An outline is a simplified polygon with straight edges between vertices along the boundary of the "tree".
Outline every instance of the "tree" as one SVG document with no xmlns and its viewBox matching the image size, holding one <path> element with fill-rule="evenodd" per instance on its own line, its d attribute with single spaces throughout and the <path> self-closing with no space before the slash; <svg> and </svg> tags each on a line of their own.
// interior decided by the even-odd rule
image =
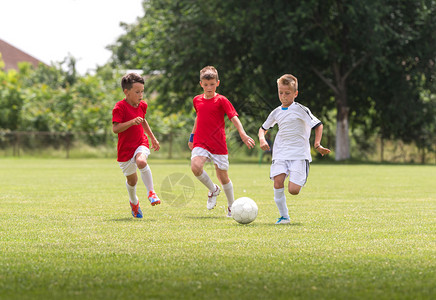
<svg viewBox="0 0 436 300">
<path fill-rule="evenodd" d="M 416 57 L 424 64 L 432 54 L 434 66 L 435 23 L 436 7 L 434 0 L 407 1 L 377 0 L 360 1 L 348 0 L 271 1 L 267 0 L 216 1 L 211 3 L 197 0 L 151 0 L 144 1 L 145 15 L 139 22 L 125 28 L 129 31 L 112 46 L 114 64 L 132 68 L 141 68 L 148 74 L 158 74 L 150 78 L 147 86 L 150 92 L 158 91 L 158 100 L 167 103 L 171 110 L 190 109 L 193 93 L 198 90 L 198 71 L 206 65 L 214 65 L 218 68 L 222 82 L 220 92 L 228 96 L 238 110 L 245 114 L 262 118 L 274 107 L 278 105 L 275 80 L 284 73 L 292 73 L 300 79 L 300 99 L 316 113 L 326 114 L 331 108 L 336 108 L 336 160 L 343 160 L 350 157 L 349 126 L 352 121 L 360 122 L 374 113 L 370 111 L 374 103 L 383 108 L 385 102 L 392 100 L 379 97 L 374 87 L 386 89 L 393 95 L 396 89 L 394 84 L 383 85 L 384 81 L 391 83 L 384 70 L 405 72 L 398 64 Z M 427 71 L 420 65 L 407 64 L 416 75 L 434 73 L 434 67 L 427 63 Z M 418 81 L 411 81 L 404 88 L 408 94 L 419 89 Z M 395 110 L 407 109 L 401 94 Z M 423 41 L 419 53 L 413 51 L 417 44 Z M 371 126 L 380 126 L 380 122 L 371 122 Z M 414 109 L 423 109 L 418 104 Z M 379 119 L 386 117 L 381 113 Z"/>
<path fill-rule="evenodd" d="M 350 157 L 349 124 L 350 116 L 360 122 L 372 115 L 371 110 L 374 99 L 383 115 L 387 103 L 392 102 L 393 97 L 382 98 L 378 93 L 386 89 L 386 81 L 391 80 L 380 75 L 381 70 L 396 69 L 395 75 L 405 78 L 407 73 L 400 65 L 406 60 L 422 60 L 421 65 L 409 66 L 411 71 L 420 74 L 434 72 L 434 68 L 424 71 L 422 65 L 434 58 L 435 33 L 434 18 L 436 7 L 434 1 L 323 1 L 313 0 L 302 3 L 293 15 L 299 24 L 303 24 L 301 36 L 298 41 L 301 48 L 299 61 L 308 66 L 333 93 L 336 105 L 336 160 L 343 160 Z M 410 82 L 403 86 L 403 94 L 395 96 L 396 104 L 394 111 L 405 109 L 416 113 L 422 110 L 418 104 L 411 110 L 407 103 L 409 95 L 419 93 L 420 82 Z M 393 85 L 387 90 L 392 94 L 399 90 Z M 418 53 L 414 50 L 419 46 L 421 51 Z M 305 57 L 311 57 L 309 62 Z M 421 103 L 421 98 L 415 101 Z M 408 114 L 412 120 L 417 120 Z"/>
<path fill-rule="evenodd" d="M 350 92 L 348 88 L 351 75 L 367 58 L 370 50 L 365 45 L 374 41 L 373 30 L 368 30 L 367 24 L 371 22 L 363 17 L 369 15 L 369 7 L 362 2 L 347 4 L 341 1 L 314 1 L 306 3 L 301 9 L 309 13 L 311 21 L 303 34 L 302 55 L 309 55 L 314 58 L 309 64 L 311 69 L 333 92 L 335 98 L 337 114 L 336 137 L 336 160 L 350 159 L 349 122 L 350 105 L 348 97 Z M 360 30 L 353 30 L 360 24 Z M 305 16 L 302 21 L 308 22 Z"/>
<path fill-rule="evenodd" d="M 436 85 L 435 80 L 436 76 L 435 69 L 436 53 L 434 49 L 436 42 L 436 8 L 435 1 L 404 1 L 394 9 L 385 22 L 391 32 L 392 39 L 385 49 L 384 60 L 379 59 L 379 75 L 383 80 L 374 80 L 372 87 L 372 96 L 376 101 L 380 127 L 380 134 L 383 139 L 400 139 L 406 142 L 414 142 L 421 151 L 421 161 L 425 161 L 425 151 L 434 151 L 433 147 L 436 142 L 435 128 L 436 124 L 434 116 L 436 112 Z"/>
<path fill-rule="evenodd" d="M 84 133 L 89 144 L 100 145 L 116 137 L 111 131 L 111 113 L 114 103 L 123 97 L 119 81 L 122 75 L 108 66 L 100 68 L 96 75 L 81 77 L 76 74 L 75 67 L 75 59 L 69 57 L 57 66 L 47 66 L 42 64 L 35 68 L 30 63 L 19 63 L 19 70 L 0 71 L 0 130 L 13 131 L 35 131 L 50 132 L 67 136 L 73 134 L 80 135 Z M 59 145 L 59 138 L 54 138 L 45 144 Z"/>
<path fill-rule="evenodd" d="M 21 120 L 21 111 L 23 104 L 22 85 L 20 82 L 20 74 L 15 70 L 11 70 L 6 73 L 0 70 L 0 81 L 1 85 L 0 94 L 0 128 L 5 129 L 15 130 L 19 129 L 20 124 Z"/>
</svg>

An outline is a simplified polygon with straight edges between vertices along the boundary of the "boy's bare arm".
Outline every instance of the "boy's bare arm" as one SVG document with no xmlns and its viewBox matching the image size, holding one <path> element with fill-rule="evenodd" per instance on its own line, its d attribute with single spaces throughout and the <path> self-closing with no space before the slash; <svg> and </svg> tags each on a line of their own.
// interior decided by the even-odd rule
<svg viewBox="0 0 436 300">
<path fill-rule="evenodd" d="M 314 148 L 323 156 L 329 153 L 330 153 L 330 150 L 328 148 L 324 148 L 320 143 L 322 138 L 323 126 L 322 124 L 315 128 L 315 135 Z"/>
<path fill-rule="evenodd" d="M 259 130 L 258 135 L 260 144 L 260 148 L 265 151 L 269 151 L 270 149 L 270 147 L 265 138 L 265 135 L 267 131 L 265 130 L 261 127 Z"/>
<path fill-rule="evenodd" d="M 158 141 L 154 135 L 146 119 L 144 119 L 142 125 L 144 129 L 144 131 L 149 137 L 151 141 L 152 147 L 155 151 L 158 151 L 160 149 L 160 145 Z"/>
<path fill-rule="evenodd" d="M 252 148 L 255 146 L 255 142 L 251 137 L 247 135 L 242 125 L 242 124 L 237 116 L 234 116 L 231 120 L 231 121 L 234 125 L 238 131 L 242 140 L 250 150 Z"/>
<path fill-rule="evenodd" d="M 191 133 L 194 134 L 195 134 L 197 125 L 197 116 L 194 121 L 194 124 L 193 129 Z"/>
<path fill-rule="evenodd" d="M 118 123 L 114 122 L 113 125 L 113 132 L 117 134 L 126 130 L 132 126 L 141 124 L 142 123 L 144 119 L 140 117 L 137 117 L 133 119 L 123 123 Z"/>
<path fill-rule="evenodd" d="M 195 134 L 197 125 L 197 118 L 196 116 L 194 123 L 193 129 L 191 133 L 192 134 L 190 135 Z M 193 142 L 189 141 L 188 142 L 188 146 L 191 151 L 193 148 Z"/>
</svg>

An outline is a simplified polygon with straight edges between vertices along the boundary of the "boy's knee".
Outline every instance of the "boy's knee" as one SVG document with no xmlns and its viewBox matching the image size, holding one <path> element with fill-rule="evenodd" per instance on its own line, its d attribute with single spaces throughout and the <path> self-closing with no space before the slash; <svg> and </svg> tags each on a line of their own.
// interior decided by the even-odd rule
<svg viewBox="0 0 436 300">
<path fill-rule="evenodd" d="M 230 180 L 228 173 L 228 171 L 226 170 L 219 169 L 217 165 L 215 163 L 215 168 L 217 177 L 220 183 L 222 184 L 226 184 L 231 181 Z"/>
<path fill-rule="evenodd" d="M 146 167 L 147 165 L 146 156 L 144 155 L 139 155 L 136 159 L 136 164 L 139 169 L 142 169 Z"/>
<path fill-rule="evenodd" d="M 223 185 L 228 183 L 230 182 L 230 178 L 229 178 L 228 174 L 221 174 L 223 173 L 219 174 L 219 176 L 217 173 L 218 180 L 219 180 L 222 185 L 223 183 Z"/>
<path fill-rule="evenodd" d="M 139 169 L 143 169 L 147 166 L 147 162 L 145 161 L 137 161 L 137 165 Z"/>
<path fill-rule="evenodd" d="M 199 176 L 203 173 L 203 171 L 202 167 L 196 164 L 191 164 L 191 169 L 194 175 L 198 177 Z"/>
<path fill-rule="evenodd" d="M 275 189 L 279 189 L 284 188 L 284 183 L 278 182 L 274 182 L 274 187 Z"/>
<path fill-rule="evenodd" d="M 133 187 L 136 186 L 137 182 L 137 178 L 127 178 L 127 181 L 128 185 Z"/>
<path fill-rule="evenodd" d="M 288 190 L 289 193 L 293 195 L 298 195 L 301 189 L 301 187 L 289 187 Z"/>
<path fill-rule="evenodd" d="M 302 186 L 299 185 L 293 182 L 289 181 L 288 188 L 288 192 L 292 195 L 298 195 L 301 190 Z"/>
</svg>

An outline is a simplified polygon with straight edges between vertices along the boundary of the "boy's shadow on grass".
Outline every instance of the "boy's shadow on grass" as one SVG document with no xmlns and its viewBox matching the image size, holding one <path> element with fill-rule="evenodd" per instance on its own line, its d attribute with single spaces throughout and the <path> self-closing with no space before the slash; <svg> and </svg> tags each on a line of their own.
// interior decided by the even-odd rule
<svg viewBox="0 0 436 300">
<path fill-rule="evenodd" d="M 265 223 L 253 221 L 255 222 L 247 224 L 242 224 L 235 222 L 231 225 L 241 226 L 260 227 L 275 227 L 279 228 L 284 227 L 284 228 L 288 227 L 303 226 L 303 224 L 299 222 L 297 222 L 286 224 L 281 224 L 269 223 L 263 222 Z"/>
<path fill-rule="evenodd" d="M 131 217 L 127 217 L 125 218 L 115 219 L 111 219 L 107 221 L 114 222 L 132 222 L 145 221 L 149 222 L 148 221 L 154 222 L 157 220 L 153 219 L 138 219 Z"/>
<path fill-rule="evenodd" d="M 220 219 L 223 217 L 215 216 L 189 216 L 186 218 L 193 219 L 199 219 L 197 220 L 206 219 Z"/>
<path fill-rule="evenodd" d="M 268 222 L 258 222 L 254 221 L 253 223 L 245 224 L 241 224 L 233 220 L 232 225 L 240 226 L 261 227 L 265 227 L 263 226 L 270 227 L 288 227 L 303 226 L 303 224 L 299 222 L 295 222 L 287 224 L 277 224 Z M 107 221 L 114 222 L 130 222 L 145 221 L 149 221 L 153 222 L 157 220 L 153 219 L 139 219 L 139 220 L 132 217 L 124 217 L 126 218 L 112 219 L 111 219 Z M 221 219 L 226 218 L 227 220 L 227 217 L 217 216 L 187 216 L 188 219 L 198 220 L 215 219 Z"/>
<path fill-rule="evenodd" d="M 297 226 L 303 226 L 303 223 L 297 222 L 295 222 L 287 224 L 279 224 L 263 222 L 265 223 L 253 221 L 252 223 L 246 224 L 241 224 L 235 221 L 231 218 L 230 219 L 232 222 L 233 220 L 232 225 L 243 226 L 254 226 L 258 227 L 263 226 L 282 227 L 286 227 L 288 226 L 292 227 Z M 196 220 L 215 219 L 229 219 L 228 217 L 218 216 L 188 216 L 187 218 Z"/>
</svg>

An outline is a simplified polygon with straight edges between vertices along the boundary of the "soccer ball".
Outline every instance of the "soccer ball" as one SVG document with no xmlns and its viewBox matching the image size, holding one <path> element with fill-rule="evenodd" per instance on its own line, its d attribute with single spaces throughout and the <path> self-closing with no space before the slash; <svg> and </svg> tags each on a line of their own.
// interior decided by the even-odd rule
<svg viewBox="0 0 436 300">
<path fill-rule="evenodd" d="M 247 224 L 250 223 L 255 220 L 258 214 L 258 208 L 256 203 L 251 199 L 247 197 L 241 197 L 236 200 L 232 205 L 232 207 L 231 211 L 233 219 L 239 223 L 243 224 Z"/>
</svg>

